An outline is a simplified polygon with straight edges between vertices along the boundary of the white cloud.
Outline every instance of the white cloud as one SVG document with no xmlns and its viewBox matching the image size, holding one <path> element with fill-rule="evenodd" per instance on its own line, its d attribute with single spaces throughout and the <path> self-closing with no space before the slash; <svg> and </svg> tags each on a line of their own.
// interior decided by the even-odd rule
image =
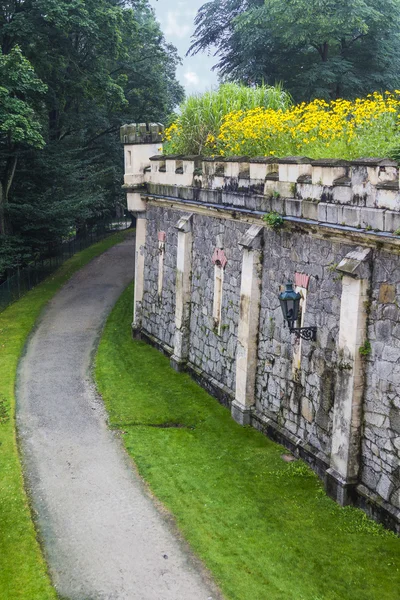
<svg viewBox="0 0 400 600">
<path fill-rule="evenodd" d="M 179 23 L 180 12 L 175 11 L 169 11 L 167 14 L 167 22 L 165 28 L 165 32 L 166 36 L 181 38 L 187 37 L 191 32 L 193 26 L 192 21 L 185 24 Z"/>
<path fill-rule="evenodd" d="M 198 86 L 200 83 L 200 79 L 198 75 L 193 71 L 186 71 L 188 72 L 184 73 L 185 85 L 189 87 L 194 86 Z"/>
</svg>

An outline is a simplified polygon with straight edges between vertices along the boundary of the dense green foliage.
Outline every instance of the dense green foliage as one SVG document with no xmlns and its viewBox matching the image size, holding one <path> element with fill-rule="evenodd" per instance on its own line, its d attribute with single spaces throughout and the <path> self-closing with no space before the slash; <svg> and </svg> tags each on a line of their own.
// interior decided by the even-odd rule
<svg viewBox="0 0 400 600">
<path fill-rule="evenodd" d="M 51 585 L 47 573 L 47 568 L 43 559 L 32 522 L 26 494 L 24 488 L 15 432 L 15 391 L 17 366 L 27 338 L 44 306 L 65 281 L 76 271 L 107 249 L 123 240 L 130 231 L 126 231 L 111 236 L 79 253 L 65 263 L 59 270 L 17 302 L 0 314 L 0 362 L 1 366 L 0 389 L 0 562 L 0 596 L 2 600 L 55 600 L 56 594 Z"/>
<path fill-rule="evenodd" d="M 279 86 L 274 87 L 263 85 L 252 87 L 230 83 L 222 84 L 217 90 L 191 95 L 179 106 L 179 114 L 175 116 L 174 124 L 166 130 L 167 140 L 173 143 L 165 146 L 165 151 L 182 154 L 193 154 L 197 155 L 206 153 L 206 147 L 218 137 L 224 117 L 232 111 L 248 110 L 260 107 L 277 110 L 287 108 L 291 103 L 291 97 Z"/>
<path fill-rule="evenodd" d="M 250 427 L 243 428 L 233 421 L 228 410 L 221 406 L 185 374 L 179 374 L 172 370 L 166 357 L 144 343 L 132 340 L 130 334 L 132 291 L 131 286 L 122 297 L 109 319 L 97 355 L 96 378 L 109 412 L 110 425 L 120 431 L 127 449 L 154 493 L 176 517 L 177 524 L 193 548 L 204 561 L 228 600 L 394 600 L 400 585 L 400 540 L 369 519 L 359 510 L 350 507 L 343 509 L 326 496 L 318 479 L 302 461 L 289 464 L 280 459 L 284 450 Z"/>
<path fill-rule="evenodd" d="M 163 121 L 184 94 L 175 77 L 175 70 L 178 60 L 175 49 L 166 43 L 147 0 L 12 0 L 0 4 L 0 276 L 5 267 L 19 264 L 49 243 L 76 230 L 81 231 L 125 202 L 121 191 L 123 159 L 117 130 L 122 123 L 136 121 Z"/>
<path fill-rule="evenodd" d="M 201 7 L 196 18 L 196 29 L 190 51 L 194 53 L 216 47 L 219 60 L 217 68 L 223 78 L 252 84 L 263 81 L 272 84 L 278 81 L 283 83 L 297 101 L 319 98 L 332 99 L 340 97 L 351 98 L 377 90 L 393 89 L 400 86 L 400 0 L 211 0 Z"/>
</svg>

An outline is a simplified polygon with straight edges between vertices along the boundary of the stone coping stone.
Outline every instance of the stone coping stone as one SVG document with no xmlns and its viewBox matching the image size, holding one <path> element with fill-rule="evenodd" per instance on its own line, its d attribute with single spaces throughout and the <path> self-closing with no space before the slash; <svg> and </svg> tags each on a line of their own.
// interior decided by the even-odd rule
<svg viewBox="0 0 400 600">
<path fill-rule="evenodd" d="M 206 157 L 201 157 L 201 160 L 205 162 L 238 162 L 240 163 L 245 162 L 249 162 L 249 157 L 247 156 L 229 156 L 231 157 L 219 156 L 210 157 L 204 156 Z"/>
<path fill-rule="evenodd" d="M 345 176 L 337 178 L 333 181 L 333 185 L 336 186 L 344 186 L 351 187 L 351 180 L 349 177 Z"/>
<path fill-rule="evenodd" d="M 297 183 L 310 184 L 312 183 L 312 180 L 311 175 L 307 174 L 302 174 L 304 175 L 300 175 L 297 179 Z"/>
<path fill-rule="evenodd" d="M 277 163 L 277 158 L 273 156 L 257 156 L 259 157 L 254 157 L 249 159 L 249 163 L 268 164 L 273 164 Z"/>
<path fill-rule="evenodd" d="M 350 166 L 351 163 L 349 161 L 340 159 L 336 159 L 326 158 L 327 159 L 323 159 L 311 160 L 311 162 L 312 166 L 333 167 L 345 167 Z"/>
<path fill-rule="evenodd" d="M 264 164 L 311 164 L 314 166 L 338 167 L 343 166 L 362 166 L 399 167 L 398 162 L 387 158 L 364 158 L 354 159 L 350 161 L 341 159 L 324 158 L 318 159 L 312 159 L 308 157 L 300 156 L 289 156 L 280 158 L 273 156 L 258 156 L 254 157 L 244 156 L 217 156 L 187 155 L 173 154 L 167 155 L 162 155 L 151 156 L 149 160 L 177 160 L 215 162 L 244 162 Z"/>
<path fill-rule="evenodd" d="M 382 158 L 369 157 L 365 158 L 354 159 L 350 161 L 352 166 L 367 166 L 371 167 L 384 166 L 391 166 L 395 167 L 399 165 L 397 162 L 387 158 Z"/>
<path fill-rule="evenodd" d="M 309 158 L 304 156 L 286 156 L 288 157 L 284 157 L 276 159 L 277 164 L 310 164 L 313 160 Z"/>
<path fill-rule="evenodd" d="M 399 181 L 397 180 L 391 180 L 393 181 L 389 181 L 377 183 L 375 187 L 378 189 L 388 190 L 399 191 Z"/>
<path fill-rule="evenodd" d="M 198 162 L 202 160 L 204 158 L 200 155 L 182 155 L 181 158 L 182 160 L 189 161 Z"/>
<path fill-rule="evenodd" d="M 229 157 L 222 157 L 218 160 L 221 160 L 221 158 L 223 162 L 238 162 L 240 163 L 247 162 L 245 163 L 249 162 L 249 157 L 247 156 L 231 156 Z"/>
</svg>

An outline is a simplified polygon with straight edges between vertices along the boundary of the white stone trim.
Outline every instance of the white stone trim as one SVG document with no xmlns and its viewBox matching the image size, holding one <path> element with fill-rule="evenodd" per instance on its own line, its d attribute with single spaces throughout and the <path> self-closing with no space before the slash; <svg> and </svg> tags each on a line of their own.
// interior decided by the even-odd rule
<svg viewBox="0 0 400 600">
<path fill-rule="evenodd" d="M 260 236 L 262 228 L 253 225 L 242 238 L 241 243 L 243 249 L 240 296 L 240 307 L 238 329 L 238 339 L 236 357 L 236 381 L 235 398 L 232 409 L 232 416 L 242 424 L 248 424 L 250 417 L 249 412 L 255 403 L 255 385 L 257 362 L 257 344 L 259 325 L 259 317 L 260 313 L 262 253 L 260 247 Z"/>
<path fill-rule="evenodd" d="M 133 329 L 140 329 L 142 320 L 142 307 L 144 288 L 145 249 L 147 225 L 147 219 L 143 216 L 138 216 L 136 224 L 136 235 L 135 258 L 135 274 L 134 297 Z"/>
<path fill-rule="evenodd" d="M 173 358 L 175 363 L 183 363 L 187 361 L 189 352 L 190 317 L 191 295 L 192 252 L 192 236 L 191 225 L 192 215 L 188 215 L 180 219 L 177 225 L 178 232 L 177 251 L 176 284 L 175 321 L 174 351 Z"/>
<path fill-rule="evenodd" d="M 213 308 L 212 312 L 214 327 L 217 331 L 219 336 L 221 332 L 222 301 L 223 295 L 223 290 L 224 270 L 222 266 L 218 264 L 214 264 L 214 285 L 213 304 Z"/>
<path fill-rule="evenodd" d="M 337 378 L 336 393 L 334 408 L 331 456 L 330 463 L 335 472 L 346 482 L 356 481 L 359 473 L 359 458 L 362 417 L 362 407 L 364 387 L 364 375 L 363 360 L 359 351 L 361 345 L 365 342 L 367 334 L 367 308 L 370 283 L 369 279 L 357 279 L 353 276 L 345 274 L 342 281 L 342 291 L 338 348 L 340 361 Z"/>
</svg>

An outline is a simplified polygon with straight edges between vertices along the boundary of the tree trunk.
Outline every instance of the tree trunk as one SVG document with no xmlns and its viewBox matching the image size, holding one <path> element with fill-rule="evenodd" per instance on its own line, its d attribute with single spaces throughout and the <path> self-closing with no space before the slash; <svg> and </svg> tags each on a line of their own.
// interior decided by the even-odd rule
<svg viewBox="0 0 400 600">
<path fill-rule="evenodd" d="M 9 233 L 9 229 L 7 220 L 6 209 L 8 202 L 9 194 L 10 190 L 15 174 L 17 163 L 17 157 L 15 156 L 8 159 L 3 180 L 4 181 L 0 181 L 0 234 L 5 235 Z"/>
<path fill-rule="evenodd" d="M 3 185 L 1 181 L 0 183 L 0 235 L 5 235 L 6 231 L 5 230 L 5 219 L 4 200 L 4 194 Z"/>
</svg>

